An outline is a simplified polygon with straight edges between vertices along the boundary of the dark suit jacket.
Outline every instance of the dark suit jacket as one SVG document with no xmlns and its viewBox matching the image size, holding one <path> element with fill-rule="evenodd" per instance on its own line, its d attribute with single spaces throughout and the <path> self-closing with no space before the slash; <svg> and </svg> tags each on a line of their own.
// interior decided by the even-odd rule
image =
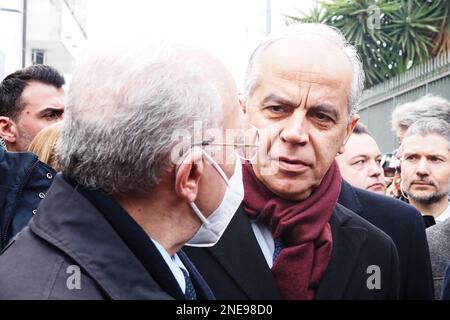
<svg viewBox="0 0 450 320">
<path fill-rule="evenodd" d="M 351 211 L 338 204 L 330 221 L 333 237 L 333 248 L 331 261 L 323 278 L 316 292 L 316 299 L 396 299 L 398 295 L 399 284 L 397 251 L 391 239 L 384 233 Z M 280 295 L 270 269 L 256 240 L 248 217 L 241 206 L 234 217 L 218 244 L 210 248 L 188 248 L 184 249 L 208 283 L 217 299 L 280 299 Z M 371 274 L 366 273 L 370 265 L 379 265 L 381 272 L 381 289 L 370 290 L 367 285 L 367 281 Z"/>
<path fill-rule="evenodd" d="M 383 231 L 390 236 L 396 245 L 399 257 L 400 267 L 400 299 L 434 299 L 432 271 L 429 252 L 423 219 L 420 213 L 413 207 L 399 200 L 384 196 L 371 192 L 353 187 L 343 180 L 340 196 L 338 202 L 359 215 Z"/>
<path fill-rule="evenodd" d="M 38 210 L 37 214 L 31 221 L 30 226 L 24 229 L 10 244 L 0 257 L 0 299 L 186 299 L 169 268 L 151 240 L 126 212 L 107 196 L 95 190 L 86 191 L 81 187 L 75 186 L 58 175 Z M 199 299 L 213 299 L 212 293 L 186 255 L 180 252 L 179 256 L 188 270 Z M 74 266 L 79 269 L 80 289 L 67 286 L 76 278 Z"/>
</svg>

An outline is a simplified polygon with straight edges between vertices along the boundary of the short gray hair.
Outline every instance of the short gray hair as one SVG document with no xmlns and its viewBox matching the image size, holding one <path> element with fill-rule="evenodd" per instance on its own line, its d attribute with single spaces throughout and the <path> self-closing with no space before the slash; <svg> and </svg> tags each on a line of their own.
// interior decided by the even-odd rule
<svg viewBox="0 0 450 320">
<path fill-rule="evenodd" d="M 450 149 L 450 125 L 448 122 L 441 119 L 431 118 L 433 119 L 425 119 L 419 120 L 413 123 L 409 128 L 405 134 L 405 139 L 412 136 L 417 135 L 426 136 L 424 135 L 434 134 L 438 135 L 446 139 L 449 144 Z"/>
<path fill-rule="evenodd" d="M 260 81 L 260 66 L 262 54 L 273 44 L 281 40 L 288 39 L 296 39 L 304 37 L 306 35 L 316 35 L 327 39 L 333 42 L 341 48 L 351 63 L 353 68 L 353 79 L 348 99 L 349 103 L 348 108 L 349 118 L 356 114 L 359 108 L 359 101 L 363 91 L 365 77 L 362 62 L 355 47 L 350 44 L 345 38 L 339 29 L 322 24 L 314 23 L 301 23 L 289 26 L 282 34 L 271 36 L 261 42 L 254 51 L 251 56 L 248 65 L 245 79 L 244 90 L 244 98 L 248 101 L 250 97 L 258 86 Z"/>
<path fill-rule="evenodd" d="M 146 193 L 159 182 L 162 174 L 175 166 L 169 161 L 171 151 L 175 144 L 172 134 L 177 130 L 182 129 L 194 132 L 195 121 L 202 121 L 202 129 L 214 128 L 221 125 L 223 100 L 216 80 L 204 69 L 210 60 L 199 58 L 201 54 L 210 58 L 203 50 L 187 45 L 169 43 L 160 41 L 152 42 L 141 39 L 139 43 L 131 43 L 121 42 L 96 45 L 81 59 L 71 82 L 65 116 L 65 123 L 61 140 L 58 146 L 58 158 L 62 172 L 87 187 L 99 188 L 110 194 Z"/>
<path fill-rule="evenodd" d="M 400 129 L 407 129 L 415 122 L 421 119 L 428 118 L 434 118 L 443 120 L 450 124 L 450 102 L 440 96 L 436 96 L 431 94 L 427 94 L 419 99 L 414 101 L 402 104 L 396 107 L 393 112 L 391 117 L 392 129 L 395 132 Z"/>
</svg>

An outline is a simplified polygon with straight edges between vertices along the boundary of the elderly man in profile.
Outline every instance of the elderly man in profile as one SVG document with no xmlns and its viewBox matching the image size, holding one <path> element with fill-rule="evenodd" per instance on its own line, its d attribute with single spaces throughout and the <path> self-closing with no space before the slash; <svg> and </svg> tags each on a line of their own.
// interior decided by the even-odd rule
<svg viewBox="0 0 450 320">
<path fill-rule="evenodd" d="M 399 293 L 399 269 L 397 251 L 391 238 L 358 215 L 337 203 L 342 180 L 334 157 L 341 152 L 358 119 L 355 113 L 363 85 L 362 66 L 355 49 L 348 45 L 340 33 L 325 25 L 305 24 L 280 36 L 270 38 L 259 45 L 251 57 L 247 73 L 245 101 L 241 101 L 247 123 L 257 128 L 259 149 L 255 160 L 245 163 L 243 173 L 245 193 L 244 203 L 216 247 L 209 249 L 190 249 L 189 254 L 219 299 L 396 299 Z"/>
<path fill-rule="evenodd" d="M 29 226 L 17 236 L 0 258 L 0 299 L 213 299 L 211 291 L 194 266 L 180 249 L 186 243 L 197 246 L 211 246 L 217 242 L 243 199 L 242 164 L 235 154 L 236 138 L 229 132 L 240 127 L 241 115 L 236 87 L 230 74 L 222 64 L 207 52 L 194 46 L 144 41 L 140 38 L 138 42 L 96 45 L 81 61 L 72 80 L 67 107 L 67 116 L 58 151 L 62 175 L 58 175 Z M 174 137 L 176 132 L 184 134 L 182 142 Z"/>
</svg>

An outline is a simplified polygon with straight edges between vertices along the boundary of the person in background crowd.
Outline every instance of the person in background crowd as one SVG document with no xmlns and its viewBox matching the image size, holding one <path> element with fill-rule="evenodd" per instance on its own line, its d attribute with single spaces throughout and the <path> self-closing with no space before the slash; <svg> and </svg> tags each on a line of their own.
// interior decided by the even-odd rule
<svg viewBox="0 0 450 320">
<path fill-rule="evenodd" d="M 0 84 L 0 137 L 4 140 L 7 150 L 12 151 L 26 151 L 30 143 L 37 133 L 47 126 L 63 118 L 65 94 L 63 88 L 65 81 L 63 76 L 55 69 L 49 66 L 43 65 L 34 65 L 29 67 L 15 72 L 6 77 Z"/>
<path fill-rule="evenodd" d="M 256 159 L 244 165 L 243 171 L 245 194 L 244 201 L 219 243 L 213 248 L 189 248 L 189 254 L 219 299 L 397 299 L 399 292 L 398 256 L 394 243 L 386 234 L 337 202 L 339 196 L 342 180 L 335 158 L 343 149 L 358 119 L 355 114 L 363 85 L 362 66 L 355 49 L 349 45 L 338 31 L 325 25 L 313 24 L 301 24 L 281 35 L 272 37 L 262 42 L 254 52 L 250 60 L 246 78 L 245 101 L 241 102 L 247 124 L 257 127 L 260 148 Z M 367 268 L 375 263 L 383 270 L 379 290 L 371 290 L 367 283 Z"/>
<path fill-rule="evenodd" d="M 450 189 L 450 124 L 445 121 L 437 119 L 424 119 L 416 122 L 408 129 L 403 140 L 400 152 L 401 156 L 401 177 L 402 181 L 401 185 L 402 191 L 410 204 L 417 208 L 424 216 L 430 216 L 437 222 L 442 222 L 450 217 L 450 210 L 448 196 Z"/>
<path fill-rule="evenodd" d="M 217 242 L 243 198 L 242 165 L 236 154 L 234 130 L 242 126 L 237 89 L 228 70 L 208 52 L 191 45 L 150 42 L 141 38 L 132 43 L 99 44 L 88 52 L 78 65 L 71 82 L 62 138 L 57 148 L 58 160 L 61 170 L 29 226 L 20 233 L 0 257 L 0 299 L 172 299 L 189 300 L 214 298 L 207 284 L 181 249 L 184 244 L 210 246 Z M 76 271 L 78 281 L 72 280 Z"/>
<path fill-rule="evenodd" d="M 443 282 L 449 282 L 444 280 L 445 271 L 447 266 L 450 261 L 450 250 L 449 246 L 450 236 L 450 219 L 448 219 L 443 222 L 432 226 L 426 230 L 428 240 L 431 259 L 432 263 L 435 294 L 436 298 L 440 298 L 441 294 Z"/>
<path fill-rule="evenodd" d="M 59 173 L 60 169 L 57 159 L 56 150 L 56 145 L 62 134 L 63 122 L 61 121 L 53 124 L 45 128 L 38 133 L 29 145 L 28 150 L 33 153 L 37 155 L 40 160 L 53 168 Z"/>
<path fill-rule="evenodd" d="M 450 102 L 440 96 L 436 96 L 431 94 L 428 94 L 416 100 L 399 105 L 394 110 L 391 117 L 392 129 L 396 135 L 399 148 L 400 147 L 407 129 L 415 122 L 421 119 L 440 119 L 450 123 Z M 393 152 L 399 160 L 397 164 L 397 169 L 394 175 L 393 183 L 387 190 L 387 194 L 403 201 L 408 202 L 408 200 L 402 195 L 401 190 L 400 155 L 398 151 L 401 149 L 396 149 Z M 428 219 L 426 223 L 428 224 L 433 223 L 432 219 Z"/>
<path fill-rule="evenodd" d="M 396 175 L 397 167 L 399 162 L 395 154 L 391 153 L 387 153 L 382 156 L 381 164 L 382 166 L 385 178 L 386 192 L 387 195 L 392 196 L 392 195 L 388 190 L 392 185 L 392 184 L 397 182 L 394 180 Z M 399 181 L 398 184 L 400 183 Z"/>
<path fill-rule="evenodd" d="M 49 166 L 39 161 L 37 156 L 28 152 L 9 152 L 0 146 L 0 250 L 4 248 L 15 235 L 26 226 L 31 218 L 36 214 L 38 206 L 53 181 L 56 172 Z"/>
<path fill-rule="evenodd" d="M 380 150 L 375 140 L 370 135 L 366 127 L 362 124 L 358 122 L 345 146 L 345 151 L 336 157 L 343 179 L 355 187 L 379 193 L 384 195 L 386 187 L 383 169 L 381 165 L 382 155 Z"/>
<path fill-rule="evenodd" d="M 342 183 L 340 195 L 338 202 L 356 213 L 388 234 L 392 239 L 397 247 L 400 264 L 400 299 L 433 299 L 433 286 L 431 264 L 423 220 L 420 213 L 413 207 L 394 199 L 384 196 L 383 171 L 380 163 L 382 156 L 377 144 L 364 126 L 358 123 L 355 128 L 346 145 L 344 153 L 336 157 L 344 179 Z M 418 277 L 423 281 L 415 281 Z M 395 166 L 393 166 L 391 171 L 395 171 Z M 383 185 L 378 188 L 377 184 Z M 398 160 L 394 155 L 393 159 Z"/>
<path fill-rule="evenodd" d="M 443 280 L 443 284 L 442 289 L 443 287 L 441 298 L 443 300 L 450 300 L 450 259 L 446 268 L 445 275 Z"/>
<path fill-rule="evenodd" d="M 431 119 L 440 119 L 450 123 L 450 102 L 440 96 L 436 96 L 431 94 L 428 94 L 414 101 L 402 104 L 396 107 L 393 112 L 391 117 L 392 129 L 396 134 L 399 147 L 401 145 L 406 132 L 411 125 L 418 120 Z"/>
<path fill-rule="evenodd" d="M 401 148 L 402 162 L 402 187 L 411 204 L 417 207 L 423 214 L 429 218 L 433 225 L 426 230 L 429 246 L 434 280 L 435 296 L 440 298 L 445 269 L 450 259 L 450 249 L 448 245 L 450 238 L 450 207 L 447 195 L 450 191 L 450 125 L 445 121 L 436 119 L 432 120 L 426 119 L 415 122 L 407 131 Z"/>
</svg>

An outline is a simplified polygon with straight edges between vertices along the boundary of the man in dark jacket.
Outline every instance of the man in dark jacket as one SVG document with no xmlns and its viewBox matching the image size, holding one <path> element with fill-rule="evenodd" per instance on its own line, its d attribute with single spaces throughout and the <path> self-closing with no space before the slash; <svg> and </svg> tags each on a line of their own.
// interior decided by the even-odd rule
<svg viewBox="0 0 450 320">
<path fill-rule="evenodd" d="M 61 171 L 39 208 L 35 219 L 17 236 L 0 256 L 0 299 L 178 299 L 182 300 L 213 299 L 213 294 L 192 263 L 180 249 L 184 244 L 210 246 L 217 242 L 242 200 L 243 193 L 241 164 L 231 147 L 237 137 L 230 135 L 230 129 L 238 129 L 241 123 L 237 90 L 230 74 L 222 64 L 208 53 L 193 46 L 162 43 L 149 43 L 141 40 L 137 42 L 95 46 L 81 61 L 72 80 L 64 129 L 58 150 Z"/>
<path fill-rule="evenodd" d="M 379 228 L 391 237 L 395 244 L 398 252 L 400 267 L 400 293 L 399 298 L 408 300 L 415 299 L 424 299 L 431 300 L 434 298 L 432 273 L 429 249 L 425 232 L 425 228 L 421 214 L 413 207 L 399 200 L 389 197 L 380 195 L 364 190 L 352 187 L 349 183 L 343 181 L 338 202 Z"/>
<path fill-rule="evenodd" d="M 38 160 L 37 156 L 31 153 L 21 153 L 9 152 L 0 146 L 0 249 L 4 248 L 9 241 L 13 237 L 23 228 L 27 225 L 32 216 L 36 214 L 39 203 L 45 196 L 45 194 L 52 183 L 56 173 L 52 168 Z"/>
<path fill-rule="evenodd" d="M 316 299 L 397 299 L 399 286 L 397 249 L 389 236 L 353 212 L 337 203 L 342 180 L 334 158 L 341 152 L 358 119 L 355 114 L 359 97 L 363 88 L 362 67 L 356 52 L 339 32 L 325 25 L 301 24 L 293 30 L 263 41 L 253 53 L 247 71 L 245 99 L 242 103 L 246 122 L 259 130 L 255 138 L 260 147 L 254 161 L 245 164 L 243 173 L 245 193 L 244 202 L 221 240 L 214 248 L 190 249 L 188 253 L 219 299 L 287 299 L 291 300 Z"/>
</svg>

